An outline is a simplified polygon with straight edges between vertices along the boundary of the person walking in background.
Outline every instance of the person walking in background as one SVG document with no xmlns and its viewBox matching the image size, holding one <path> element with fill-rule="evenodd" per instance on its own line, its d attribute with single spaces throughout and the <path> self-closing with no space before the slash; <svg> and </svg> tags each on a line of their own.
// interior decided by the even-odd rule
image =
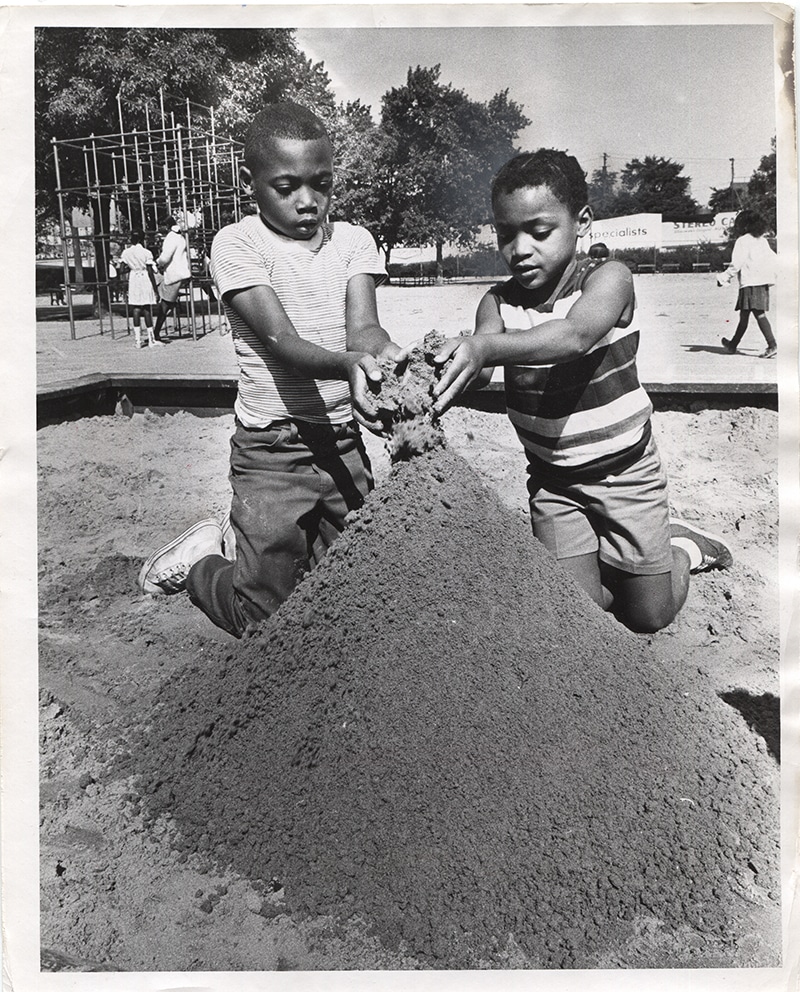
<svg viewBox="0 0 800 992">
<path fill-rule="evenodd" d="M 144 246 L 144 236 L 141 230 L 134 230 L 130 236 L 130 243 L 121 254 L 120 261 L 128 270 L 128 305 L 134 310 L 132 315 L 136 347 L 141 348 L 145 345 L 142 336 L 142 319 L 147 331 L 148 341 L 151 346 L 157 344 L 154 337 L 152 309 L 158 298 L 155 271 L 156 264 L 152 252 Z"/>
<path fill-rule="evenodd" d="M 777 256 L 770 246 L 766 237 L 766 224 L 761 214 L 746 208 L 738 214 L 734 223 L 735 242 L 730 265 L 717 279 L 718 286 L 727 285 L 738 274 L 739 290 L 735 309 L 741 312 L 733 339 L 722 338 L 723 347 L 731 354 L 735 354 L 747 328 L 752 312 L 768 346 L 760 357 L 770 359 L 777 355 L 777 346 L 767 314 L 769 307 L 769 287 L 775 284 Z"/>
<path fill-rule="evenodd" d="M 181 290 L 192 276 L 186 246 L 185 238 L 174 218 L 170 216 L 165 219 L 163 226 L 166 233 L 157 264 L 163 275 L 163 279 L 159 286 L 159 300 L 158 314 L 154 330 L 155 342 L 162 343 L 160 333 L 168 314 L 175 306 Z"/>
</svg>

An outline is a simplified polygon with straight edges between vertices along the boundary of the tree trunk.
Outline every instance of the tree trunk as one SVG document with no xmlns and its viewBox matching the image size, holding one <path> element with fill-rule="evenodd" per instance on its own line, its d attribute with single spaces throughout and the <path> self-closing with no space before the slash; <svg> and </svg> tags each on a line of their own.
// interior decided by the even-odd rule
<svg viewBox="0 0 800 992">
<path fill-rule="evenodd" d="M 436 246 L 436 285 L 444 285 L 443 257 L 443 244 L 441 241 L 437 241 Z"/>
</svg>

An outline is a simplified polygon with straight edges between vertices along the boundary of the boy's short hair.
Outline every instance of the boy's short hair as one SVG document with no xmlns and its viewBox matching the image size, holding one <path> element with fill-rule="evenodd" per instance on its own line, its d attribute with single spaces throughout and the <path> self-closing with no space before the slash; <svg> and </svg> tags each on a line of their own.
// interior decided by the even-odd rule
<svg viewBox="0 0 800 992">
<path fill-rule="evenodd" d="M 595 242 L 589 247 L 588 256 L 591 258 L 604 258 L 609 257 L 610 252 L 606 244 L 602 242 Z"/>
<path fill-rule="evenodd" d="M 559 150 L 542 148 L 536 151 L 518 154 L 503 165 L 494 178 L 491 190 L 491 199 L 493 206 L 500 195 L 511 193 L 522 188 L 547 187 L 557 199 L 566 205 L 574 217 L 588 204 L 588 192 L 585 174 L 575 157 Z"/>
<path fill-rule="evenodd" d="M 288 101 L 266 105 L 254 118 L 245 139 L 244 154 L 245 163 L 250 170 L 254 171 L 263 165 L 274 139 L 313 140 L 324 138 L 330 142 L 330 138 L 325 126 L 319 117 L 307 108 L 296 103 Z"/>
</svg>

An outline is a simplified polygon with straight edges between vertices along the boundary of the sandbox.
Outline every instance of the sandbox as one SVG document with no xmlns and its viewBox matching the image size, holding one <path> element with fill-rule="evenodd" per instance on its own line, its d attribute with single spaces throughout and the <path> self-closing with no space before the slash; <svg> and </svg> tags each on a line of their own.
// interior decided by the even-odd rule
<svg viewBox="0 0 800 992">
<path fill-rule="evenodd" d="M 504 416 L 459 408 L 444 418 L 449 450 L 390 482 L 380 441 L 370 441 L 382 485 L 331 556 L 268 625 L 241 645 L 215 629 L 182 597 L 151 600 L 135 591 L 135 571 L 148 550 L 192 521 L 227 508 L 226 456 L 232 417 L 105 417 L 48 427 L 39 432 L 42 743 L 42 939 L 44 967 L 54 970 L 221 970 L 421 968 L 762 967 L 779 964 L 780 933 L 777 867 L 777 415 L 766 409 L 657 414 L 654 427 L 671 472 L 674 509 L 731 539 L 735 568 L 696 578 L 686 607 L 672 628 L 650 637 L 632 636 L 576 594 L 564 577 L 530 551 L 520 452 Z"/>
</svg>

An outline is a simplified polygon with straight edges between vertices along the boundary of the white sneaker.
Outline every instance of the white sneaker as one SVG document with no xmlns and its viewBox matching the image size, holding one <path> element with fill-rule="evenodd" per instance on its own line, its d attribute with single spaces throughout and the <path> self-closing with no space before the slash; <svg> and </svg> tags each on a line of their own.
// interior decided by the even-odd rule
<svg viewBox="0 0 800 992">
<path fill-rule="evenodd" d="M 157 550 L 146 560 L 139 573 L 138 584 L 142 592 L 156 595 L 177 593 L 184 589 L 189 570 L 199 560 L 210 555 L 220 555 L 222 551 L 222 531 L 217 520 L 208 519 L 196 523 L 173 541 Z"/>
</svg>

